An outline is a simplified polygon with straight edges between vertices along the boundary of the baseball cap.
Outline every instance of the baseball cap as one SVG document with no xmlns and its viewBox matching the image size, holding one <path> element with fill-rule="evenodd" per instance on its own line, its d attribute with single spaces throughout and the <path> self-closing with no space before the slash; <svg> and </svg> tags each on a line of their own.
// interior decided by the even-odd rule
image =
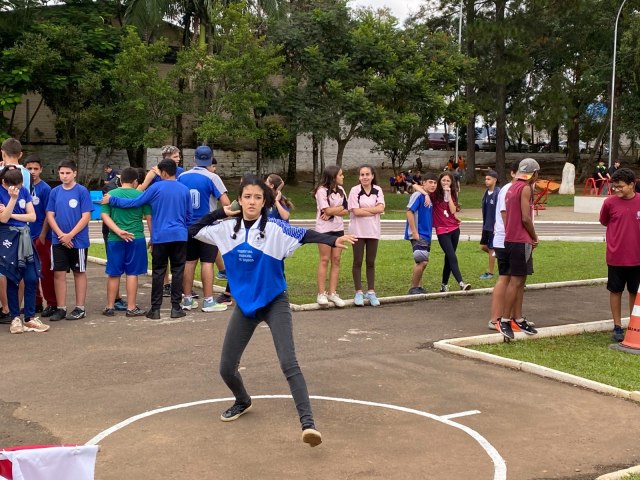
<svg viewBox="0 0 640 480">
<path fill-rule="evenodd" d="M 494 178 L 497 179 L 498 179 L 498 175 L 496 171 L 491 169 L 486 172 L 485 176 L 489 176 Z"/>
<path fill-rule="evenodd" d="M 533 176 L 535 172 L 540 170 L 540 167 L 537 161 L 531 158 L 524 158 L 519 164 L 517 173 L 516 178 L 528 180 Z"/>
<path fill-rule="evenodd" d="M 200 146 L 196 148 L 194 155 L 195 162 L 197 166 L 203 167 L 210 166 L 212 163 L 213 157 L 213 153 L 210 147 L 203 145 L 205 146 Z"/>
</svg>

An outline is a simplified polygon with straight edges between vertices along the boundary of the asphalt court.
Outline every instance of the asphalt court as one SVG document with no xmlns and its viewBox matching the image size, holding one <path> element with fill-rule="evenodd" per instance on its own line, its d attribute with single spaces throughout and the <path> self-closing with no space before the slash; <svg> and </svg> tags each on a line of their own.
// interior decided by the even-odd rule
<svg viewBox="0 0 640 480">
<path fill-rule="evenodd" d="M 158 478 L 217 479 L 347 478 L 366 479 L 592 479 L 603 473 L 640 463 L 637 441 L 640 418 L 636 404 L 523 373 L 435 351 L 431 344 L 438 339 L 487 333 L 488 296 L 476 295 L 364 308 L 294 313 L 297 356 L 306 378 L 323 444 L 312 449 L 302 443 L 295 408 L 290 398 L 255 398 L 253 410 L 236 422 L 222 423 L 218 415 L 232 402 L 216 400 L 231 397 L 217 372 L 219 352 L 230 311 L 212 314 L 195 312 L 177 321 L 101 317 L 104 288 L 91 288 L 87 320 L 56 322 L 47 334 L 1 335 L 3 376 L 0 386 L 0 445 L 67 442 L 84 443 L 124 420 L 159 408 L 209 401 L 147 416 L 101 439 L 96 480 Z M 603 285 L 526 292 L 525 312 L 539 326 L 609 319 L 608 296 Z M 250 393 L 256 396 L 290 395 L 279 367 L 268 328 L 259 327 L 243 358 L 240 370 Z M 101 268 L 90 267 L 90 285 L 103 285 Z M 498 461 L 486 452 L 488 444 L 504 462 L 506 472 L 501 473 Z M 316 397 L 362 401 L 353 403 Z"/>
</svg>

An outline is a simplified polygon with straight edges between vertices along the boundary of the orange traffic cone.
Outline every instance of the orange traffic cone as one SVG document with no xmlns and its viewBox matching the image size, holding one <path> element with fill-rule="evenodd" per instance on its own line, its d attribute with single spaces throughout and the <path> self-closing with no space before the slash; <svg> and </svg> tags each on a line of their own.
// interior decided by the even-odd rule
<svg viewBox="0 0 640 480">
<path fill-rule="evenodd" d="M 636 354 L 640 354 L 640 295 L 637 294 L 635 304 L 631 313 L 629 322 L 623 342 L 616 345 L 611 345 L 612 348 L 629 353 Z"/>
</svg>

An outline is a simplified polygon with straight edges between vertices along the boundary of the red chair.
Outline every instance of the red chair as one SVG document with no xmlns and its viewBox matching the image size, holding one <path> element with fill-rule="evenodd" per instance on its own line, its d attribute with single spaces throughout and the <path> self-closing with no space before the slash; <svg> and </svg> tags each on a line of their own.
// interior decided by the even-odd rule
<svg viewBox="0 0 640 480">
<path fill-rule="evenodd" d="M 590 177 L 586 180 L 583 190 L 583 195 L 598 195 L 598 188 L 596 184 L 596 180 L 594 178 Z"/>
</svg>

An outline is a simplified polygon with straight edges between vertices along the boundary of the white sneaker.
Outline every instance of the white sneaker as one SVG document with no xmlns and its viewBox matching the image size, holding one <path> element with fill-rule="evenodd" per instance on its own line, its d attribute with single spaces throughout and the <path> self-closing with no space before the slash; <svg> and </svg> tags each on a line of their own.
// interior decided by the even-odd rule
<svg viewBox="0 0 640 480">
<path fill-rule="evenodd" d="M 335 307 L 339 308 L 343 308 L 346 304 L 345 304 L 344 300 L 342 300 L 336 292 L 326 295 L 327 300 L 333 303 L 334 303 Z"/>
<path fill-rule="evenodd" d="M 326 292 L 322 293 L 319 293 L 317 296 L 317 304 L 320 306 L 328 306 L 328 298 Z"/>
<path fill-rule="evenodd" d="M 21 318 L 19 317 L 15 317 L 12 321 L 10 327 L 10 333 L 13 334 L 19 334 L 24 333 L 25 330 L 23 322 Z"/>
<path fill-rule="evenodd" d="M 35 332 L 40 333 L 48 331 L 50 328 L 50 326 L 43 323 L 38 317 L 35 317 L 30 320 L 24 323 L 24 332 Z"/>
</svg>

